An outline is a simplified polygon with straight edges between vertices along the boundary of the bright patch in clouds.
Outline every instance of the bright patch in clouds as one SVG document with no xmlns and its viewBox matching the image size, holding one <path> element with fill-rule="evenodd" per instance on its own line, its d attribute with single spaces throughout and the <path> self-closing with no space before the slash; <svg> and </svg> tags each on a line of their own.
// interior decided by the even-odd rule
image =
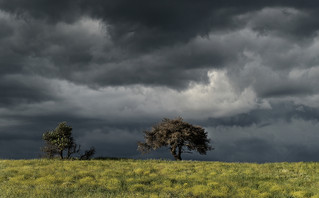
<svg viewBox="0 0 319 198">
<path fill-rule="evenodd" d="M 60 99 L 55 102 L 47 102 L 29 105 L 35 112 L 41 109 L 42 113 L 44 109 L 63 112 L 66 108 L 75 115 L 94 118 L 107 119 L 132 119 L 136 115 L 146 118 L 150 116 L 152 117 L 165 116 L 183 116 L 189 119 L 204 119 L 208 117 L 216 117 L 231 116 L 236 114 L 245 113 L 257 108 L 271 108 L 266 100 L 258 99 L 253 90 L 249 88 L 244 89 L 242 92 L 236 91 L 230 84 L 225 71 L 219 70 L 208 72 L 209 84 L 203 84 L 193 83 L 187 90 L 179 91 L 164 87 L 146 87 L 141 85 L 127 86 L 109 87 L 97 89 L 92 89 L 89 87 L 72 83 L 66 81 L 48 80 L 56 90 L 56 96 Z M 52 105 L 57 107 L 52 109 Z"/>
</svg>

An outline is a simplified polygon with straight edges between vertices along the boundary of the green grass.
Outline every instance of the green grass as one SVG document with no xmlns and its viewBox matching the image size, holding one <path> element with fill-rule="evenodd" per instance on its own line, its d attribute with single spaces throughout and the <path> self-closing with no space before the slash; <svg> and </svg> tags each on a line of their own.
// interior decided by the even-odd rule
<svg viewBox="0 0 319 198">
<path fill-rule="evenodd" d="M 81 161 L 37 160 L 0 160 L 0 197 L 104 197 L 201 197 L 242 197 L 246 198 L 267 197 L 290 197 L 306 197 L 319 198 L 319 163 L 271 163 L 261 164 L 184 161 L 179 162 L 159 160 L 103 160 Z"/>
</svg>

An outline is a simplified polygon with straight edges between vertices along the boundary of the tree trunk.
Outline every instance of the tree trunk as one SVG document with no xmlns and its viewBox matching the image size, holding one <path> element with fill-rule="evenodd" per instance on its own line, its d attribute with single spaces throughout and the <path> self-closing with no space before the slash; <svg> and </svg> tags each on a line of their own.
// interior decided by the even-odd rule
<svg viewBox="0 0 319 198">
<path fill-rule="evenodd" d="M 171 149 L 171 152 L 172 156 L 173 154 L 174 159 L 178 161 L 181 160 L 182 160 L 181 157 L 181 147 L 178 147 L 178 155 L 176 152 L 176 147 L 171 147 L 170 151 Z"/>
<path fill-rule="evenodd" d="M 63 150 L 61 150 L 60 153 L 60 158 L 63 159 Z"/>
<path fill-rule="evenodd" d="M 177 160 L 178 156 L 177 158 L 176 149 L 176 147 L 171 147 L 170 150 L 171 150 L 171 154 L 172 154 L 175 160 Z"/>
<path fill-rule="evenodd" d="M 178 160 L 182 160 L 181 156 L 182 150 L 182 146 L 179 146 L 178 149 L 178 157 L 177 155 L 178 159 Z"/>
<path fill-rule="evenodd" d="M 68 148 L 67 153 L 67 159 L 70 159 L 71 158 L 71 154 L 72 154 L 71 148 Z"/>
</svg>

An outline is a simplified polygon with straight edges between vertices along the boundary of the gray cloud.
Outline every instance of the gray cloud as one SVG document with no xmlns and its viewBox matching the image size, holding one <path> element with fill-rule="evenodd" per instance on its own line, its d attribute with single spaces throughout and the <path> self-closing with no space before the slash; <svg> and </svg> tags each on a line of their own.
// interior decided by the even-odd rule
<svg viewBox="0 0 319 198">
<path fill-rule="evenodd" d="M 250 127 L 223 127 L 209 128 L 210 131 L 216 146 L 215 152 L 210 154 L 215 160 L 240 161 L 271 162 L 278 161 L 312 161 L 316 159 L 315 156 L 318 151 L 318 147 L 316 143 L 318 136 L 316 132 L 318 129 L 318 121 L 314 122 L 310 121 L 303 121 L 299 119 L 293 119 L 289 124 L 284 121 L 274 122 L 270 125 L 260 128 L 254 124 Z"/>
<path fill-rule="evenodd" d="M 253 110 L 247 113 L 237 114 L 237 115 L 219 118 L 210 118 L 206 121 L 203 121 L 202 124 L 206 126 L 212 126 L 216 127 L 221 126 L 229 127 L 230 126 L 249 127 L 254 125 L 259 127 L 263 127 L 271 125 L 273 123 L 281 120 L 281 121 L 289 123 L 295 119 L 299 119 L 301 120 L 319 122 L 319 109 L 306 106 L 298 104 L 298 105 L 291 102 L 281 102 L 279 103 L 272 103 L 271 108 L 267 109 L 261 109 Z"/>
<path fill-rule="evenodd" d="M 38 157 L 42 132 L 54 128 L 60 121 L 66 121 L 73 126 L 76 139 L 85 147 L 96 146 L 99 155 L 142 158 L 153 157 L 168 157 L 166 149 L 141 157 L 136 150 L 136 142 L 142 138 L 141 132 L 165 117 L 181 116 L 193 123 L 205 126 L 212 138 L 216 150 L 206 156 L 186 155 L 186 159 L 199 159 L 237 161 L 277 161 L 314 160 L 318 149 L 314 142 L 318 119 L 319 81 L 319 42 L 318 3 L 314 1 L 212 1 L 162 1 L 150 2 L 145 0 L 137 1 L 90 1 L 74 0 L 60 1 L 32 0 L 0 0 L 0 125 L 1 157 L 18 158 Z M 314 139 L 301 139 L 306 134 Z M 5 151 L 12 148 L 11 153 Z M 21 145 L 13 148 L 14 144 Z"/>
<path fill-rule="evenodd" d="M 313 37 L 318 28 L 318 23 L 313 17 L 317 15 L 317 10 L 313 10 L 310 8 L 300 9 L 300 6 L 293 7 L 288 6 L 281 7 L 267 7 L 256 11 L 248 12 L 244 14 L 237 17 L 237 19 L 240 23 L 244 24 L 260 34 L 261 35 L 275 35 L 280 36 L 289 37 L 294 40 L 301 40 Z M 311 9 L 309 13 L 308 11 Z"/>
<path fill-rule="evenodd" d="M 171 5 L 164 2 L 152 4 L 146 2 L 130 3 L 125 1 L 115 2 L 110 1 L 93 4 L 86 2 L 74 1 L 54 4 L 53 9 L 46 12 L 52 5 L 33 1 L 27 4 L 17 1 L 10 2 L 2 1 L 3 9 L 9 11 L 2 13 L 4 24 L 11 24 L 9 28 L 4 28 L 14 33 L 10 39 L 3 40 L 3 49 L 12 49 L 4 51 L 3 55 L 2 64 L 6 71 L 17 72 L 21 70 L 47 76 L 66 79 L 74 82 L 96 86 L 140 84 L 172 87 L 178 89 L 186 89 L 191 81 L 207 83 L 206 73 L 211 69 L 218 68 L 227 68 L 236 73 L 240 68 L 249 66 L 253 69 L 249 75 L 253 77 L 264 71 L 273 72 L 272 77 L 278 72 L 279 83 L 291 84 L 291 79 L 286 79 L 290 68 L 316 67 L 318 63 L 315 45 L 310 40 L 316 38 L 314 33 L 318 29 L 316 24 L 308 25 L 311 29 L 310 34 L 305 34 L 306 41 L 298 34 L 299 29 L 305 29 L 298 26 L 311 18 L 317 12 L 313 11 L 305 12 L 311 7 L 305 7 L 294 3 L 288 4 L 284 1 L 280 3 L 270 2 L 267 8 L 259 4 L 235 8 L 235 3 L 219 4 L 203 1 L 197 4 L 187 1 L 183 4 Z M 276 90 L 265 90 L 256 88 L 261 96 L 280 95 L 280 88 Z M 17 17 L 9 12 L 29 12 L 30 18 Z M 287 94 L 294 92 L 301 93 L 306 85 L 299 88 L 281 88 L 290 90 Z M 269 33 L 263 34 L 257 25 L 264 26 L 269 29 Z M 142 51 L 134 49 L 146 46 L 151 45 L 151 50 Z M 205 9 L 197 14 L 183 14 L 188 13 L 195 9 Z M 252 68 L 251 64 L 259 64 L 266 69 Z M 298 38 L 290 38 L 288 34 L 295 32 Z M 241 86 L 247 86 L 245 82 L 235 82 Z M 69 15 L 74 16 L 74 20 L 67 20 Z M 136 26 L 136 30 L 127 30 L 132 26 Z M 165 36 L 164 41 L 155 35 Z M 277 18 L 276 23 L 271 23 L 272 18 Z M 265 83 L 257 80 L 256 85 Z M 274 4 L 281 7 L 269 7 Z M 251 85 L 252 80 L 246 82 Z M 46 20 L 54 22 L 49 24 Z M 141 6 L 146 8 L 141 10 Z M 312 91 L 303 91 L 307 93 Z"/>
<path fill-rule="evenodd" d="M 6 108 L 11 107 L 13 108 L 19 105 L 48 101 L 59 100 L 54 94 L 54 88 L 47 82 L 43 78 L 36 76 L 10 75 L 3 75 L 0 80 L 0 89 L 2 90 L 0 94 L 0 107 Z"/>
</svg>

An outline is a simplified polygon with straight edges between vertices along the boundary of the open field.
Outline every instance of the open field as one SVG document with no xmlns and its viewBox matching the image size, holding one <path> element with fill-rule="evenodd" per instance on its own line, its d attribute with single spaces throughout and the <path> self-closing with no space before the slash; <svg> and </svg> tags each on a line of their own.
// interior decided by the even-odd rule
<svg viewBox="0 0 319 198">
<path fill-rule="evenodd" d="M 184 161 L 179 162 L 159 160 L 103 160 L 81 161 L 35 160 L 0 160 L 0 197 L 246 197 L 291 197 L 319 197 L 319 163 L 273 163 L 261 164 Z"/>
</svg>

